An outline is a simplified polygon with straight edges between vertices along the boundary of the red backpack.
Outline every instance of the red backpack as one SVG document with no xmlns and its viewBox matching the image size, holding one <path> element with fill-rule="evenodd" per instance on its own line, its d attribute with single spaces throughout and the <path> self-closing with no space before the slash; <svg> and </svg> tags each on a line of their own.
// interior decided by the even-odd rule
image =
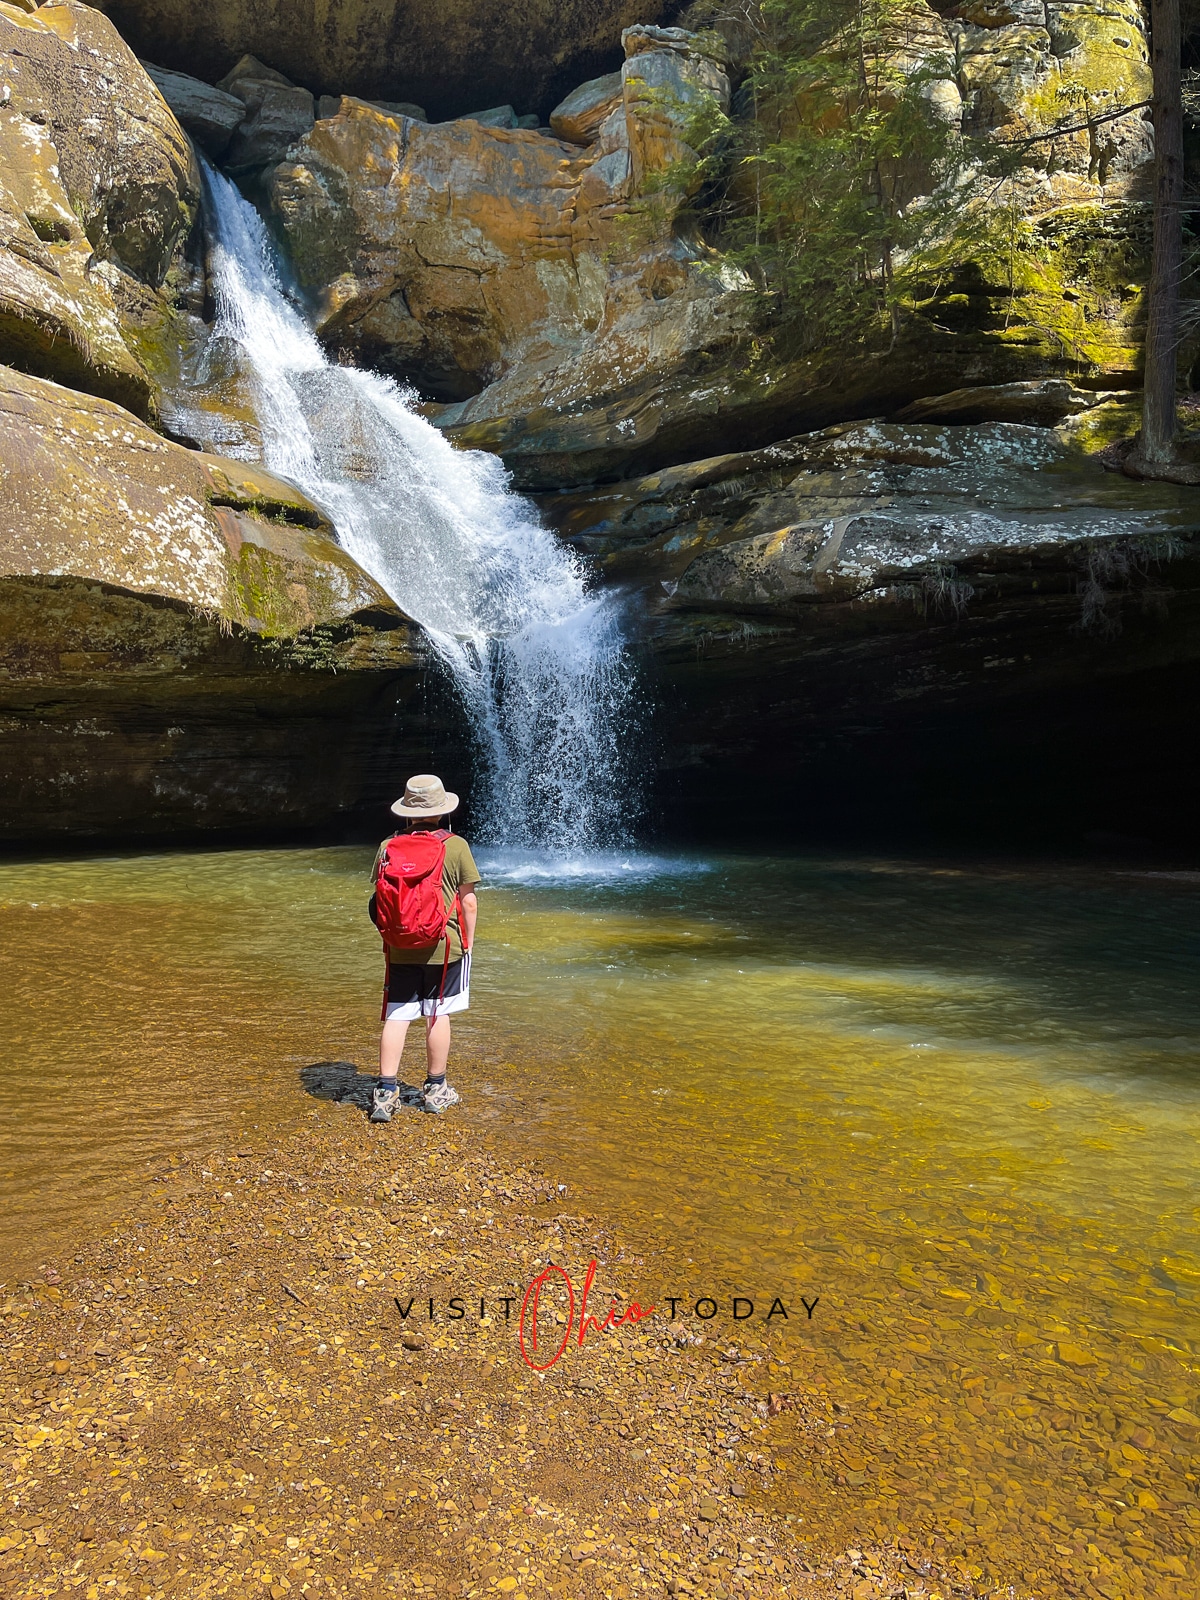
<svg viewBox="0 0 1200 1600">
<path fill-rule="evenodd" d="M 443 896 L 443 871 L 448 830 L 399 834 L 388 841 L 382 854 L 376 880 L 376 925 L 386 946 L 399 949 L 428 947 L 445 939 L 450 914 Z"/>
</svg>

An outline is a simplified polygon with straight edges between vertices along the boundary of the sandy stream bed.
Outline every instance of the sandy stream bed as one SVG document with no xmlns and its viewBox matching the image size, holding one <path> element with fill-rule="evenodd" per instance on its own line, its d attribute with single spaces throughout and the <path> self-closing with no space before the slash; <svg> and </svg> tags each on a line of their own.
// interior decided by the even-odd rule
<svg viewBox="0 0 1200 1600">
<path fill-rule="evenodd" d="M 354 1106 L 319 1105 L 296 1134 L 214 1151 L 202 1163 L 175 1159 L 149 1170 L 143 1201 L 112 1231 L 30 1284 L 10 1286 L 2 1308 L 8 1378 L 2 1391 L 4 1518 L 0 1536 L 0 1592 L 14 1600 L 35 1596 L 388 1595 L 628 1596 L 649 1593 L 851 1596 L 973 1594 L 971 1574 L 938 1572 L 918 1549 L 839 1551 L 783 1504 L 783 1481 L 799 1454 L 823 1454 L 842 1423 L 821 1392 L 806 1393 L 803 1344 L 783 1363 L 760 1341 L 694 1343 L 662 1315 L 588 1339 L 540 1377 L 520 1360 L 516 1327 L 524 1289 L 551 1257 L 579 1271 L 599 1261 L 592 1306 L 602 1315 L 639 1263 L 594 1216 L 574 1216 L 555 1182 L 444 1119 L 403 1112 L 390 1127 L 372 1127 Z M 463 1294 L 469 1317 L 444 1321 L 449 1295 Z M 515 1295 L 507 1322 L 499 1300 Z"/>
</svg>

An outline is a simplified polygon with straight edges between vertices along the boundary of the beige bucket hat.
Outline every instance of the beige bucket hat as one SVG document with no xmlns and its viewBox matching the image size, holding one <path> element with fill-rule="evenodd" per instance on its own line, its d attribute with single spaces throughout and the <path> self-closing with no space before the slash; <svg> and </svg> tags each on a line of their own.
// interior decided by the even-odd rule
<svg viewBox="0 0 1200 1600">
<path fill-rule="evenodd" d="M 396 815 L 405 817 L 440 816 L 452 813 L 459 806 L 459 796 L 446 790 L 440 778 L 429 774 L 415 775 L 407 781 L 404 795 L 391 806 L 391 811 Z"/>
</svg>

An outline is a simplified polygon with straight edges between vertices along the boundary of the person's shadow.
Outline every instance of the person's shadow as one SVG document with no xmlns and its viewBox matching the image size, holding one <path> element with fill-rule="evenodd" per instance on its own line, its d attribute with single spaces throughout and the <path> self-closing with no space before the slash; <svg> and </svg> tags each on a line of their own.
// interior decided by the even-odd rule
<svg viewBox="0 0 1200 1600">
<path fill-rule="evenodd" d="M 371 1111 L 372 1093 L 378 1079 L 374 1073 L 361 1074 L 354 1063 L 343 1061 L 326 1061 L 305 1066 L 299 1069 L 298 1075 L 304 1091 L 313 1097 L 357 1107 L 365 1112 Z M 421 1090 L 398 1079 L 401 1105 L 423 1110 L 424 1104 Z"/>
</svg>

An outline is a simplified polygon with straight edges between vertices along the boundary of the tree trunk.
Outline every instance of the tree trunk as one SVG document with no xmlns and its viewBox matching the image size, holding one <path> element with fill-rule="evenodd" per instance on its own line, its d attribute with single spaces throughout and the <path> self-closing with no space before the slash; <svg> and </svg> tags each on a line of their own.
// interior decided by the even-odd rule
<svg viewBox="0 0 1200 1600">
<path fill-rule="evenodd" d="M 1179 338 L 1179 309 L 1182 263 L 1183 143 L 1181 87 L 1181 37 L 1179 0 L 1150 0 L 1153 85 L 1153 119 L 1155 132 L 1153 254 L 1148 299 L 1142 436 L 1139 454 L 1147 464 L 1166 464 L 1172 460 L 1176 430 L 1176 373 Z"/>
</svg>

